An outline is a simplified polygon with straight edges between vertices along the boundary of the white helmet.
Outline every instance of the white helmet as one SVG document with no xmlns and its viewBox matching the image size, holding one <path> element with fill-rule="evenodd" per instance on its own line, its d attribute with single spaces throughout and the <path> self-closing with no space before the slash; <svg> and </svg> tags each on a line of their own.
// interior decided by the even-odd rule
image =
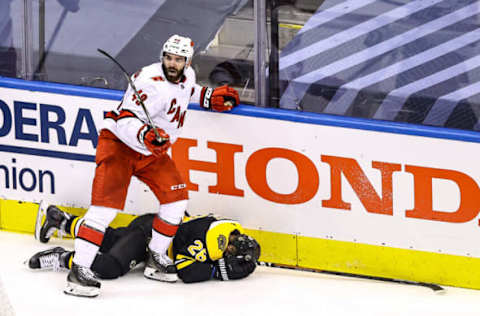
<svg viewBox="0 0 480 316">
<path fill-rule="evenodd" d="M 169 53 L 184 57 L 186 57 L 186 65 L 188 66 L 190 63 L 194 53 L 194 48 L 193 50 L 194 42 L 190 38 L 177 35 L 173 35 L 164 43 L 162 51 L 160 57 L 161 60 L 164 54 L 165 53 Z"/>
</svg>

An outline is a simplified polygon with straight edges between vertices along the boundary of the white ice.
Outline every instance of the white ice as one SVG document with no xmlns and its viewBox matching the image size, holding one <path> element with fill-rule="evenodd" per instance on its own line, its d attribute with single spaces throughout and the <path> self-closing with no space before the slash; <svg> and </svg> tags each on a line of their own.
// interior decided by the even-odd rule
<svg viewBox="0 0 480 316">
<path fill-rule="evenodd" d="M 301 315 L 396 316 L 480 315 L 480 291 L 449 287 L 445 287 L 446 292 L 440 295 L 425 287 L 406 285 L 276 268 L 260 267 L 248 278 L 231 282 L 211 281 L 195 284 L 184 284 L 180 282 L 170 284 L 149 280 L 143 277 L 141 267 L 116 280 L 103 281 L 100 295 L 95 298 L 80 298 L 63 294 L 63 289 L 66 283 L 66 272 L 29 271 L 22 262 L 38 251 L 58 245 L 72 250 L 73 240 L 52 239 L 47 245 L 35 241 L 32 235 L 0 231 L 0 276 L 16 316 L 70 315 L 89 316 L 103 315 L 120 316 L 149 315 L 192 315 L 219 315 L 223 316 L 238 315 Z"/>
</svg>

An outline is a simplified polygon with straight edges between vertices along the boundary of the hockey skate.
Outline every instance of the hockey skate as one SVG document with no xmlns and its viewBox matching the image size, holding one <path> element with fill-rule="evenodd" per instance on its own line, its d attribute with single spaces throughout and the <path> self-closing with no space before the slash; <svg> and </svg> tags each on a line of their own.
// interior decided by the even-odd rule
<svg viewBox="0 0 480 316">
<path fill-rule="evenodd" d="M 35 239 L 36 239 L 43 243 L 47 243 L 52 235 L 58 230 L 58 233 L 60 237 L 64 234 L 66 234 L 65 230 L 65 226 L 67 221 L 70 217 L 70 215 L 62 211 L 54 205 L 49 205 L 42 201 L 41 202 L 37 214 L 36 222 L 35 227 Z"/>
<path fill-rule="evenodd" d="M 95 297 L 99 295 L 100 291 L 101 284 L 95 277 L 94 273 L 88 268 L 72 263 L 71 269 L 67 277 L 67 286 L 64 291 L 65 294 L 76 296 L 85 297 Z"/>
<path fill-rule="evenodd" d="M 39 252 L 34 255 L 28 260 L 25 263 L 29 269 L 36 270 L 48 270 L 59 271 L 67 269 L 66 264 L 66 258 L 71 252 L 66 250 L 61 247 L 55 247 Z"/>
<path fill-rule="evenodd" d="M 144 272 L 144 276 L 147 278 L 160 281 L 169 282 L 173 283 L 177 281 L 178 277 L 177 278 L 176 268 L 171 259 L 165 254 L 160 254 L 148 249 L 148 257 L 145 268 Z"/>
</svg>

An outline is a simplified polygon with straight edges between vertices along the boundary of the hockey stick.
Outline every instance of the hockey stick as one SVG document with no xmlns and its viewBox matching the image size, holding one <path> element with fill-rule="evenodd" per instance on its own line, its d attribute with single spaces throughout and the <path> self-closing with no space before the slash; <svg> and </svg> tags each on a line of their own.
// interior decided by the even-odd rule
<svg viewBox="0 0 480 316">
<path fill-rule="evenodd" d="M 426 287 L 432 290 L 437 294 L 441 294 L 445 292 L 445 289 L 439 285 L 433 283 L 429 283 L 412 281 L 390 278 L 364 275 L 342 272 L 337 272 L 331 271 L 301 268 L 285 265 L 279 265 L 271 263 L 265 262 L 258 262 L 258 265 L 270 267 L 287 269 L 303 271 L 321 273 L 340 276 L 348 277 L 352 277 L 369 280 L 379 281 L 390 282 L 408 285 L 412 285 Z"/>
<path fill-rule="evenodd" d="M 153 130 L 157 141 L 161 144 L 162 144 L 170 139 L 162 137 L 161 137 L 158 132 L 154 125 L 149 113 L 142 99 L 129 75 L 122 65 L 109 54 L 103 50 L 98 48 L 97 50 L 104 55 L 114 62 L 121 70 L 127 80 L 129 84 L 133 90 L 135 95 L 139 102 L 147 118 L 147 122 Z"/>
</svg>

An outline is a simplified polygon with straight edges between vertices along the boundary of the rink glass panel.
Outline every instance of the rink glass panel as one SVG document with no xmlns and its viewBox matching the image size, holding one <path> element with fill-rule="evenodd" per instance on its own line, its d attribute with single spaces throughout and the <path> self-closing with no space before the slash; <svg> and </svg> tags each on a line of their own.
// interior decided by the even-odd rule
<svg viewBox="0 0 480 316">
<path fill-rule="evenodd" d="M 181 34 L 191 37 L 197 46 L 193 64 L 200 84 L 214 86 L 228 84 L 238 89 L 242 103 L 303 111 L 478 131 L 480 111 L 478 47 L 480 39 L 476 26 L 479 22 L 479 9 L 475 0 L 443 1 L 333 0 L 216 0 L 207 2 L 166 0 L 133 2 L 124 0 L 118 1 L 71 0 L 57 1 L 33 0 L 4 0 L 0 8 L 0 75 L 10 77 L 120 90 L 124 90 L 127 84 L 118 68 L 97 52 L 97 48 L 102 48 L 118 59 L 130 73 L 158 60 L 162 45 L 171 34 Z"/>
</svg>

